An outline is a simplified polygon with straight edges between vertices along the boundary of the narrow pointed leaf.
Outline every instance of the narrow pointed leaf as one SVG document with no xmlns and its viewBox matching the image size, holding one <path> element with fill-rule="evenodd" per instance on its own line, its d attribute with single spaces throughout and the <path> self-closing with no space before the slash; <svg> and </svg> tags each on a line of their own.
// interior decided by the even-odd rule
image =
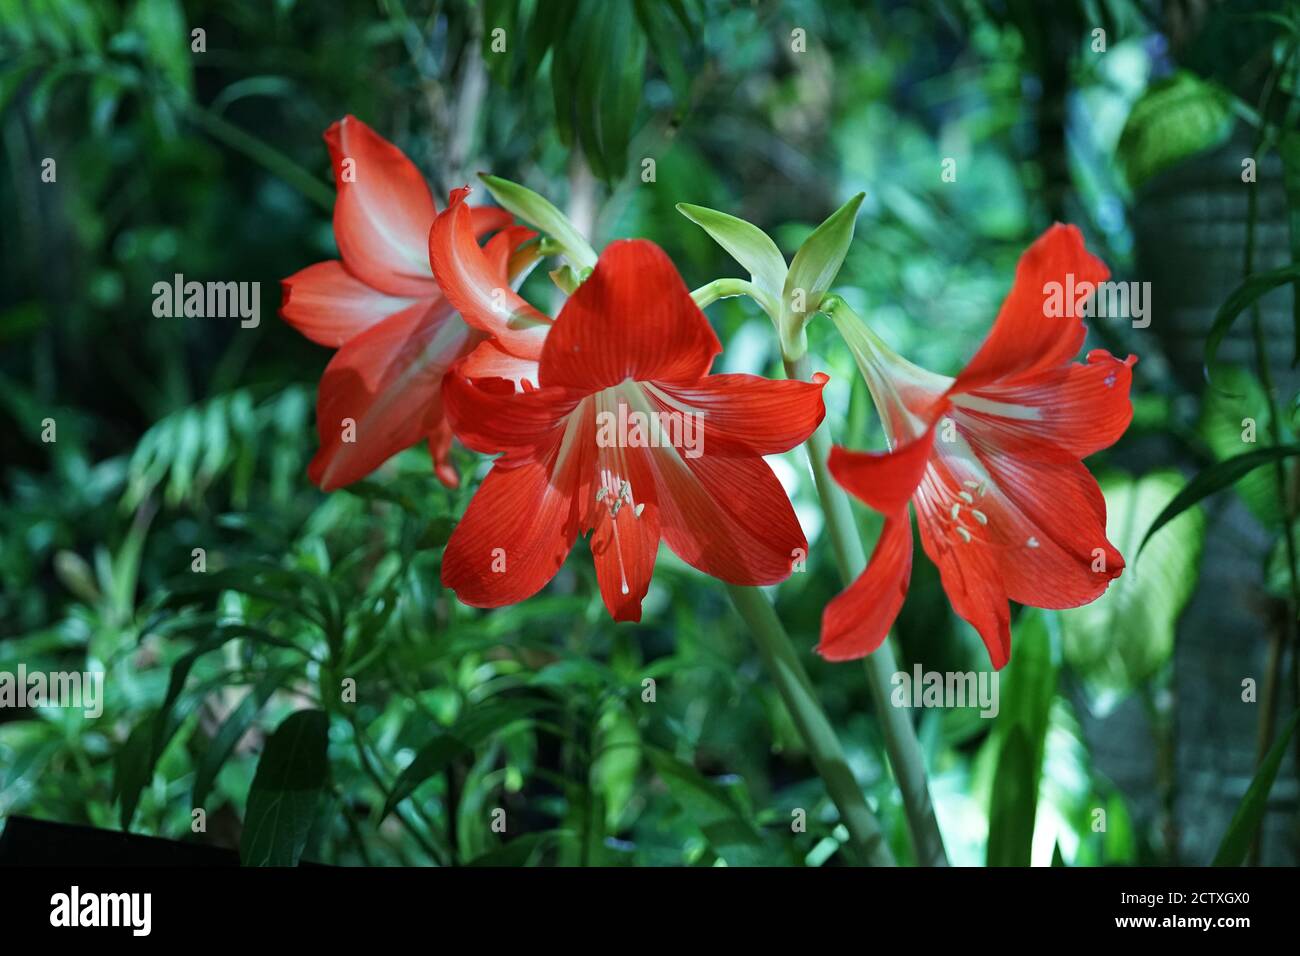
<svg viewBox="0 0 1300 956">
<path fill-rule="evenodd" d="M 213 736 L 196 769 L 191 802 L 194 807 L 202 807 L 218 773 L 270 697 L 293 670 L 287 668 L 269 671 L 249 692 L 226 718 Z"/>
<path fill-rule="evenodd" d="M 597 256 L 588 242 L 560 210 L 542 196 L 516 183 L 488 174 L 481 174 L 481 179 L 499 204 L 520 219 L 559 242 L 565 249 L 567 255 L 581 268 L 594 268 Z"/>
<path fill-rule="evenodd" d="M 771 863 L 761 832 L 741 811 L 722 787 L 705 777 L 692 767 L 665 751 L 648 749 L 646 753 L 656 772 L 687 816 L 702 832 L 714 852 L 731 866 L 751 866 Z"/>
<path fill-rule="evenodd" d="M 810 315 L 816 311 L 822 296 L 830 287 L 838 274 L 853 238 L 856 216 L 865 194 L 860 192 L 829 217 L 807 238 L 793 258 L 784 282 L 782 300 L 785 313 L 791 315 L 793 297 L 796 290 L 802 290 L 804 295 L 803 308 L 799 314 Z"/>
<path fill-rule="evenodd" d="M 1204 373 L 1207 381 L 1212 384 L 1211 371 L 1222 342 L 1240 314 L 1270 291 L 1284 285 L 1300 281 L 1300 266 L 1290 265 L 1269 271 L 1256 273 L 1247 278 L 1231 292 L 1216 314 L 1206 338 L 1204 357 Z"/>
<path fill-rule="evenodd" d="M 385 817 L 403 800 L 410 796 L 418 786 L 445 768 L 455 759 L 471 752 L 493 734 L 529 716 L 545 706 L 547 702 L 539 698 L 527 698 L 515 700 L 486 701 L 474 706 L 463 714 L 452 727 L 439 733 L 420 750 L 409 765 L 399 775 L 380 816 Z"/>
<path fill-rule="evenodd" d="M 1160 528 L 1208 496 L 1229 487 L 1256 468 L 1274 461 L 1300 455 L 1300 446 L 1287 445 L 1263 448 L 1215 463 L 1200 472 L 1182 489 L 1157 517 L 1143 538 L 1139 553 Z"/>
<path fill-rule="evenodd" d="M 749 272 L 755 285 L 779 303 L 786 279 L 787 266 L 775 242 L 759 228 L 740 218 L 701 206 L 685 203 L 677 203 L 677 210 L 702 228 L 744 268 Z"/>
<path fill-rule="evenodd" d="M 1290 720 L 1269 751 L 1252 781 L 1227 830 L 1213 861 L 1213 866 L 1240 866 L 1245 862 L 1249 849 L 1266 810 L 1267 800 L 1287 748 L 1300 720 L 1300 710 Z"/>
</svg>

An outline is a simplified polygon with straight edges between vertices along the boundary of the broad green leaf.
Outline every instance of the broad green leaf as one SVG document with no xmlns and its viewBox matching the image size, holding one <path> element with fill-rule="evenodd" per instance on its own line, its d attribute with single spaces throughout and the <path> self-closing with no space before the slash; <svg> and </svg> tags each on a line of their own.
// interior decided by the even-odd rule
<svg viewBox="0 0 1300 956">
<path fill-rule="evenodd" d="M 1196 475 L 1157 516 L 1141 541 L 1141 551 L 1158 530 L 1203 499 L 1234 484 L 1240 479 L 1260 466 L 1300 454 L 1300 446 L 1284 445 L 1263 448 L 1236 456 L 1209 466 Z"/>
<path fill-rule="evenodd" d="M 713 851 L 729 865 L 738 866 L 764 865 L 772 862 L 763 841 L 761 832 L 741 811 L 722 787 L 706 778 L 695 769 L 668 753 L 657 749 L 646 749 L 646 755 L 673 797 L 693 823 L 701 830 Z"/>
<path fill-rule="evenodd" d="M 1282 761 L 1300 719 L 1299 711 L 1289 721 L 1262 762 L 1233 818 L 1213 860 L 1213 866 L 1240 866 L 1245 862 L 1249 849 L 1267 808 L 1267 800 Z"/>
<path fill-rule="evenodd" d="M 1223 143 L 1231 133 L 1235 122 L 1228 94 L 1215 85 L 1200 79 L 1188 72 L 1182 71 L 1151 85 L 1132 107 L 1118 143 L 1118 157 L 1131 187 L 1136 188 L 1158 173 L 1193 155 Z"/>
<path fill-rule="evenodd" d="M 249 793 L 240 848 L 241 862 L 248 866 L 296 866 L 306 845 L 308 836 L 316 820 L 329 779 L 327 752 L 329 719 L 325 711 L 306 710 L 294 713 L 285 719 L 267 741 Z"/>
<path fill-rule="evenodd" d="M 1107 513 L 1107 538 L 1126 559 L 1127 566 L 1099 598 L 1087 605 L 1058 612 L 1066 662 L 1082 680 L 1094 712 L 1106 714 L 1141 683 L 1160 671 L 1172 655 L 1177 621 L 1195 586 L 1206 520 L 1198 509 L 1163 531 L 1142 549 L 1142 536 L 1154 516 L 1175 497 L 1182 479 L 1174 472 L 1156 472 L 1135 480 L 1123 476 L 1102 481 Z"/>
<path fill-rule="evenodd" d="M 1222 370 L 1219 376 L 1223 389 L 1207 388 L 1204 393 L 1198 431 L 1219 460 L 1226 460 L 1258 446 L 1246 440 L 1266 441 L 1270 433 L 1271 420 L 1267 397 L 1255 376 L 1239 367 L 1229 367 Z M 1276 477 L 1273 469 L 1257 469 L 1241 477 L 1235 484 L 1235 490 L 1258 520 L 1266 526 L 1275 526 L 1280 520 Z"/>
<path fill-rule="evenodd" d="M 481 174 L 481 179 L 499 204 L 514 215 L 557 241 L 564 249 L 567 256 L 581 269 L 593 268 L 598 257 L 588 242 L 565 216 L 552 203 L 531 190 L 505 179 L 487 174 Z"/>
<path fill-rule="evenodd" d="M 488 700 L 472 706 L 462 714 L 452 727 L 439 733 L 419 750 L 413 760 L 398 776 L 381 815 L 385 817 L 403 800 L 412 794 L 418 786 L 445 768 L 455 759 L 471 753 L 492 735 L 546 707 L 548 702 L 539 698 L 522 698 L 510 700 Z"/>
<path fill-rule="evenodd" d="M 999 674 L 999 712 L 989 744 L 997 750 L 996 770 L 991 794 L 987 861 L 989 866 L 1026 866 L 1030 863 L 1046 737 L 1050 726 L 1051 706 L 1058 684 L 1058 668 L 1053 656 L 1047 616 L 1043 611 L 1027 610 L 1017 620 L 1010 663 Z"/>
<path fill-rule="evenodd" d="M 779 307 L 787 273 L 787 266 L 775 242 L 759 228 L 742 219 L 701 206 L 678 202 L 676 209 L 702 228 L 744 268 L 749 272 L 755 285 L 772 298 L 772 303 L 763 305 L 776 320 L 779 316 Z"/>
<path fill-rule="evenodd" d="M 1205 379 L 1213 385 L 1212 369 L 1222 342 L 1240 314 L 1270 291 L 1293 282 L 1300 282 L 1300 266 L 1290 265 L 1269 271 L 1256 273 L 1248 277 L 1230 293 L 1216 314 L 1206 338 L 1204 356 Z"/>
</svg>

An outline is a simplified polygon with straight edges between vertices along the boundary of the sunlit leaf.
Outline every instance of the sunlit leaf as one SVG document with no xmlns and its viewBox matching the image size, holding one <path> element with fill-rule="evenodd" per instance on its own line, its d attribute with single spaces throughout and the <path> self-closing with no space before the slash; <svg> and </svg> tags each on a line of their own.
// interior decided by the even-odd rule
<svg viewBox="0 0 1300 956">
<path fill-rule="evenodd" d="M 1156 514 L 1174 499 L 1182 479 L 1174 472 L 1154 472 L 1136 481 L 1125 477 L 1106 478 L 1101 484 L 1107 507 L 1107 538 L 1126 559 L 1127 566 L 1098 599 L 1087 605 L 1058 612 L 1065 658 L 1073 671 L 1082 678 L 1094 712 L 1107 713 L 1142 682 L 1157 673 L 1173 653 L 1176 622 L 1194 589 L 1205 527 L 1204 515 L 1196 508 L 1140 547 L 1142 536 Z"/>
<path fill-rule="evenodd" d="M 484 174 L 480 177 L 496 200 L 504 208 L 525 222 L 554 239 L 563 246 L 568 256 L 581 268 L 594 268 L 597 257 L 587 240 L 561 212 L 548 200 L 523 186 L 493 175 Z"/>
<path fill-rule="evenodd" d="M 679 202 L 676 207 L 682 214 L 702 228 L 744 268 L 749 272 L 755 285 L 771 296 L 774 304 L 780 302 L 787 274 L 787 266 L 775 242 L 759 228 L 737 217 L 701 206 Z"/>
<path fill-rule="evenodd" d="M 990 866 L 1029 866 L 1031 857 L 1040 779 L 1053 699 L 1057 689 L 1058 675 L 1045 612 L 1033 610 L 1024 612 L 1017 622 L 1011 661 L 999 674 L 999 709 L 994 734 L 988 745 L 997 749 L 996 767 L 991 797 L 987 861 Z"/>
<path fill-rule="evenodd" d="M 1202 80 L 1188 72 L 1180 71 L 1162 81 L 1152 84 L 1132 107 L 1119 141 L 1118 155 L 1131 187 L 1136 188 L 1158 173 L 1197 153 L 1221 144 L 1232 132 L 1234 120 L 1227 94 L 1214 84 Z"/>
</svg>

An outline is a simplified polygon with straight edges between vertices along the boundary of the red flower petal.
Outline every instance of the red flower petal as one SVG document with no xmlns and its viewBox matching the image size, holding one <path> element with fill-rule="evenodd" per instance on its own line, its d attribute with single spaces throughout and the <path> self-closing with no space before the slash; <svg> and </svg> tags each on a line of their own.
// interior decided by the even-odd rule
<svg viewBox="0 0 1300 956">
<path fill-rule="evenodd" d="M 444 485 L 454 490 L 460 486 L 459 476 L 450 459 L 450 452 L 453 436 L 450 426 L 445 417 L 441 417 L 433 427 L 429 436 L 429 448 L 435 474 Z"/>
<path fill-rule="evenodd" d="M 483 341 L 468 355 L 462 361 L 458 368 L 460 374 L 469 379 L 497 378 L 507 380 L 515 384 L 517 388 L 526 388 L 525 382 L 535 388 L 538 377 L 538 361 L 519 358 L 505 351 L 495 344 L 490 338 Z"/>
<path fill-rule="evenodd" d="M 431 434 L 441 416 L 440 389 L 444 372 L 472 343 L 471 332 L 453 313 L 444 301 L 417 304 L 382 321 L 345 344 L 329 363 L 320 383 L 317 406 L 317 424 L 321 447 L 309 466 L 309 478 L 325 490 L 338 488 L 364 477 L 396 453 Z"/>
<path fill-rule="evenodd" d="M 504 349 L 522 358 L 536 359 L 552 322 L 521 297 L 512 288 L 497 245 L 491 260 L 476 240 L 469 207 L 463 204 L 470 188 L 464 187 L 452 192 L 446 209 L 436 217 L 427 237 L 428 258 L 439 287 L 468 324 L 494 336 Z"/>
<path fill-rule="evenodd" d="M 709 375 L 692 384 L 646 383 L 643 387 L 656 411 L 698 416 L 702 426 L 701 449 L 709 455 L 738 456 L 766 455 L 784 452 L 807 440 L 826 415 L 821 391 L 828 377 L 819 372 L 812 382 L 788 380 L 775 381 L 748 374 Z"/>
<path fill-rule="evenodd" d="M 504 453 L 508 459 L 539 458 L 556 446 L 571 425 L 569 418 L 583 397 L 569 390 L 554 388 L 516 392 L 510 383 L 501 379 L 490 378 L 471 382 L 460 374 L 450 374 L 443 381 L 442 398 L 448 419 L 455 434 L 467 447 L 485 454 Z"/>
<path fill-rule="evenodd" d="M 890 516 L 905 507 L 925 473 L 933 449 L 934 428 L 933 424 L 919 437 L 900 446 L 892 452 L 860 452 L 833 446 L 828 461 L 828 469 L 838 484 L 874 510 Z"/>
<path fill-rule="evenodd" d="M 1069 311 L 1062 317 L 1047 317 L 1047 283 L 1073 284 L 1076 288 L 1083 283 L 1098 283 L 1108 278 L 1109 272 L 1105 265 L 1085 249 L 1082 236 L 1077 227 L 1057 223 L 1037 239 L 1021 257 L 1011 291 L 1003 304 L 991 333 L 952 386 L 950 395 L 980 388 L 994 382 L 1059 366 L 1075 358 L 1086 335 L 1085 325 L 1073 312 L 1075 303 L 1068 303 Z"/>
<path fill-rule="evenodd" d="M 541 384 L 566 386 L 591 392 L 631 380 L 692 384 L 705 375 L 722 347 L 665 252 L 646 240 L 623 240 L 608 245 L 590 276 L 569 298 L 544 344 L 540 365 Z"/>
<path fill-rule="evenodd" d="M 905 506 L 886 519 L 879 539 L 868 566 L 852 584 L 826 605 L 823 611 L 818 653 L 829 661 L 844 661 L 863 657 L 877 649 L 885 639 L 903 604 L 909 585 L 912 561 L 912 535 L 909 514 Z"/>
<path fill-rule="evenodd" d="M 375 288 L 394 295 L 428 297 L 436 294 L 426 255 L 427 238 L 436 213 L 433 198 L 421 173 L 397 147 L 383 138 L 364 123 L 350 115 L 331 125 L 325 134 L 335 172 L 337 195 L 334 214 L 334 231 L 342 259 L 351 273 Z"/>
<path fill-rule="evenodd" d="M 650 585 L 661 535 L 659 511 L 653 474 L 644 449 L 596 447 L 592 482 L 583 486 L 578 495 L 591 494 L 591 517 L 587 524 L 593 528 L 590 545 L 602 598 L 615 621 L 641 621 L 641 603 Z M 600 500 L 595 499 L 596 488 L 605 489 Z M 594 429 L 594 416 L 583 427 Z M 592 415 L 583 409 L 584 417 Z"/>
<path fill-rule="evenodd" d="M 1125 431 L 1133 415 L 1129 395 L 1134 355 L 1121 362 L 1103 349 L 1089 352 L 1086 365 L 1075 363 L 1018 379 L 1010 384 L 996 383 L 952 398 L 954 418 L 1004 453 L 1030 457 L 1057 457 L 1062 451 L 1081 459 L 1115 443 Z"/>
<path fill-rule="evenodd" d="M 664 540 L 682 560 L 705 573 L 730 583 L 750 586 L 774 584 L 788 577 L 796 560 L 807 556 L 807 543 L 787 496 L 767 464 L 760 458 L 703 457 L 683 460 L 674 449 L 659 449 L 648 456 L 656 475 Z"/>
<path fill-rule="evenodd" d="M 563 563 L 579 532 L 572 504 L 572 476 L 552 476 L 553 455 L 547 461 L 528 461 L 510 469 L 495 465 L 479 487 L 448 542 L 443 558 L 441 579 L 463 603 L 478 607 L 498 607 L 527 599 L 547 584 Z"/>
<path fill-rule="evenodd" d="M 1049 609 L 1076 607 L 1094 601 L 1122 571 L 1126 563 L 1106 537 L 1106 504 L 1096 481 L 1079 461 L 1064 453 L 1054 461 L 1007 456 L 977 442 L 973 446 L 991 481 L 976 503 L 988 521 L 982 530 L 994 547 L 1002 582 L 1008 597 L 1022 604 Z"/>
<path fill-rule="evenodd" d="M 349 273 L 339 261 L 331 260 L 309 266 L 282 281 L 283 295 L 280 315 L 307 338 L 319 344 L 335 348 L 391 315 L 410 307 L 420 300 L 415 298 L 390 296 L 367 285 Z"/>
<path fill-rule="evenodd" d="M 969 542 L 949 537 L 934 514 L 918 508 L 918 524 L 923 548 L 928 557 L 939 568 L 942 585 L 954 610 L 977 630 L 987 649 L 994 668 L 1001 669 L 1009 660 L 1011 649 L 1010 612 L 1007 594 L 1001 582 L 997 557 L 992 546 L 982 539 L 973 537 Z"/>
</svg>

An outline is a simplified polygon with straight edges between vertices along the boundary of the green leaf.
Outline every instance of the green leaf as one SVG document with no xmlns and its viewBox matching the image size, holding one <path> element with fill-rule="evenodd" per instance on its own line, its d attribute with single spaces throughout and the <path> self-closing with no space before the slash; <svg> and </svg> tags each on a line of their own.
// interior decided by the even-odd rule
<svg viewBox="0 0 1300 956">
<path fill-rule="evenodd" d="M 593 268 L 598 257 L 590 245 L 567 218 L 552 203 L 531 190 L 505 179 L 488 174 L 481 174 L 480 177 L 497 202 L 512 214 L 552 238 L 563 247 L 566 255 L 581 269 Z"/>
<path fill-rule="evenodd" d="M 1262 465 L 1300 454 L 1300 446 L 1285 445 L 1269 447 L 1245 453 L 1211 465 L 1200 472 L 1177 494 L 1155 519 L 1141 542 L 1140 552 L 1159 529 L 1205 498 L 1236 483 L 1241 478 Z"/>
<path fill-rule="evenodd" d="M 599 51 L 589 50 L 588 56 L 603 66 L 595 103 L 599 123 L 598 132 L 601 163 L 606 181 L 622 177 L 627 165 L 627 151 L 631 140 L 645 79 L 647 41 L 637 20 L 634 4 L 624 2 L 604 5 L 609 8 L 611 21 L 608 28 L 592 38 Z"/>
<path fill-rule="evenodd" d="M 191 802 L 194 807 L 202 806 L 218 773 L 269 698 L 293 670 L 291 667 L 269 671 L 249 692 L 226 718 L 213 736 L 196 769 Z"/>
<path fill-rule="evenodd" d="M 771 857 L 764 844 L 761 832 L 744 815 L 724 789 L 669 753 L 656 749 L 646 749 L 646 755 L 676 802 L 700 830 L 716 855 L 732 866 L 753 866 L 771 863 Z"/>
<path fill-rule="evenodd" d="M 1291 261 L 1293 267 L 1300 268 L 1300 134 L 1293 129 L 1283 133 L 1278 147 L 1283 166 L 1283 184 L 1286 197 Z M 1292 367 L 1300 363 L 1300 282 L 1295 288 L 1292 298 L 1293 346 Z"/>
<path fill-rule="evenodd" d="M 857 213 L 865 194 L 858 193 L 823 222 L 803 243 L 792 260 L 783 285 L 781 331 L 783 351 L 787 358 L 795 358 L 802 354 L 802 331 L 808 317 L 817 311 L 823 296 L 836 278 L 852 241 Z"/>
<path fill-rule="evenodd" d="M 329 719 L 325 711 L 306 710 L 294 713 L 284 720 L 267 741 L 249 793 L 240 850 L 241 861 L 247 866 L 294 866 L 298 863 L 318 814 L 329 777 L 327 754 Z"/>
<path fill-rule="evenodd" d="M 1300 720 L 1300 710 L 1289 721 L 1261 764 L 1233 818 L 1213 860 L 1213 866 L 1240 866 L 1245 862 L 1250 846 L 1259 827 L 1267 807 L 1267 799 L 1288 746 Z"/>
<path fill-rule="evenodd" d="M 182 7 L 178 0 L 137 0 L 130 17 L 130 23 L 144 38 L 149 59 L 169 83 L 173 91 L 188 100 L 192 96 L 193 85 L 191 51 L 190 46 L 191 38 Z"/>
<path fill-rule="evenodd" d="M 528 866 L 539 850 L 556 836 L 553 830 L 539 833 L 530 833 L 512 840 L 498 848 L 487 852 L 471 860 L 467 865 L 473 867 L 491 867 L 516 868 Z"/>
<path fill-rule="evenodd" d="M 155 760 L 152 753 L 153 731 L 155 716 L 147 713 L 133 728 L 126 741 L 114 756 L 113 799 L 120 802 L 120 823 L 123 830 L 129 830 L 142 792 L 151 779 Z"/>
<path fill-rule="evenodd" d="M 1003 742 L 998 757 L 991 799 L 987 861 L 987 866 L 1029 866 L 1031 862 L 1032 839 L 1036 812 L 1039 768 L 1034 763 L 1033 747 L 1023 727 L 1015 726 Z"/>
<path fill-rule="evenodd" d="M 499 85 L 508 86 L 516 53 L 512 46 L 518 37 L 525 36 L 526 32 L 523 21 L 528 11 L 518 0 L 485 0 L 483 7 L 483 35 L 481 41 L 481 54 L 491 77 Z M 496 39 L 493 35 L 496 29 L 504 30 L 506 41 L 506 51 L 498 52 L 492 48 Z"/>
<path fill-rule="evenodd" d="M 151 780 L 159 758 L 184 720 L 175 705 L 183 690 L 190 671 L 199 657 L 222 646 L 231 636 L 223 632 L 210 636 L 180 657 L 172 666 L 167 690 L 161 707 L 137 725 L 119 753 L 115 783 L 115 796 L 120 802 L 120 821 L 123 830 L 129 830 L 142 790 Z"/>
<path fill-rule="evenodd" d="M 1239 367 L 1226 367 L 1219 373 L 1223 389 L 1207 388 L 1203 397 L 1198 432 L 1219 460 L 1227 460 L 1251 447 L 1243 438 L 1247 420 L 1253 421 L 1253 438 L 1257 439 L 1271 433 L 1271 414 L 1266 394 L 1254 375 Z M 1239 479 L 1234 488 L 1254 515 L 1264 526 L 1273 527 L 1281 521 L 1275 472 L 1270 469 L 1253 471 Z"/>
<path fill-rule="evenodd" d="M 1053 658 L 1046 612 L 1026 609 L 1017 622 L 1014 653 L 1009 664 L 999 674 L 999 712 L 989 745 L 997 749 L 996 773 L 991 794 L 987 863 L 991 866 L 1029 866 L 1042 766 L 1052 701 L 1058 685 L 1058 668 Z"/>
<path fill-rule="evenodd" d="M 1248 277 L 1231 292 L 1216 314 L 1206 338 L 1204 357 L 1204 368 L 1206 380 L 1212 384 L 1211 371 L 1222 342 L 1233 324 L 1241 313 L 1267 293 L 1281 286 L 1300 280 L 1300 266 L 1290 265 L 1269 271 L 1256 273 Z"/>
<path fill-rule="evenodd" d="M 759 228 L 742 219 L 698 205 L 678 203 L 676 209 L 702 228 L 744 268 L 751 274 L 752 281 L 761 290 L 771 296 L 772 302 L 763 306 L 776 321 L 779 317 L 780 303 L 787 274 L 787 265 L 774 241 Z"/>
<path fill-rule="evenodd" d="M 509 700 L 488 700 L 471 707 L 464 712 L 452 727 L 439 733 L 419 750 L 413 760 L 398 776 L 381 815 L 385 817 L 403 800 L 412 794 L 419 785 L 444 769 L 455 759 L 472 752 L 492 735 L 548 706 L 548 702 L 539 698 L 521 698 Z"/>
<path fill-rule="evenodd" d="M 616 833 L 618 823 L 634 792 L 641 761 L 641 736 L 636 722 L 621 702 L 615 701 L 606 708 L 597 723 L 596 742 L 590 774 L 591 785 L 600 795 L 605 808 L 607 829 Z"/>
<path fill-rule="evenodd" d="M 1145 549 L 1138 547 L 1149 523 L 1176 495 L 1183 479 L 1174 471 L 1151 473 L 1136 481 L 1126 477 L 1108 478 L 1101 483 L 1106 502 L 1107 538 L 1126 558 L 1127 566 L 1098 599 L 1087 605 L 1058 612 L 1065 660 L 1085 684 L 1094 713 L 1105 714 L 1166 664 L 1173 652 L 1176 623 L 1194 589 L 1206 522 L 1198 509 L 1160 533 Z"/>
<path fill-rule="evenodd" d="M 1118 143 L 1118 157 L 1131 187 L 1135 189 L 1156 174 L 1199 152 L 1210 149 L 1226 141 L 1235 124 L 1228 94 L 1216 86 L 1183 70 L 1151 86 L 1132 107 Z"/>
</svg>

